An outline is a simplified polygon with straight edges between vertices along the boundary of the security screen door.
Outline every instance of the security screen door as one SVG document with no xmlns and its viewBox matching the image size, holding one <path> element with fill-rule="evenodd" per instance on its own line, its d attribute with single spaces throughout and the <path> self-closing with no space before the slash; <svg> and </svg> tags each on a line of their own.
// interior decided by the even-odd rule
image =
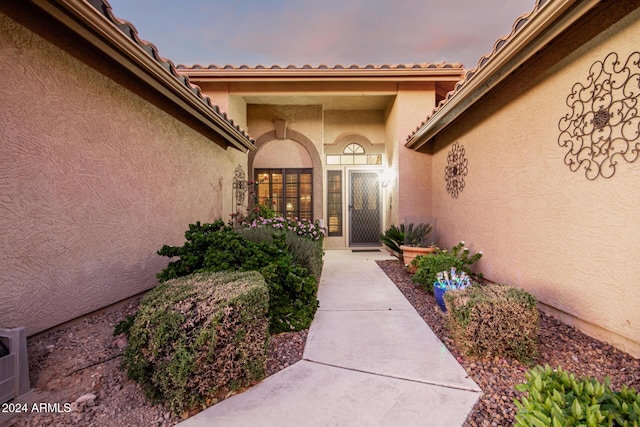
<svg viewBox="0 0 640 427">
<path fill-rule="evenodd" d="M 353 246 L 379 246 L 380 242 L 379 238 L 381 231 L 379 172 L 361 171 L 350 171 L 350 188 L 349 211 L 350 224 L 349 243 Z"/>
</svg>

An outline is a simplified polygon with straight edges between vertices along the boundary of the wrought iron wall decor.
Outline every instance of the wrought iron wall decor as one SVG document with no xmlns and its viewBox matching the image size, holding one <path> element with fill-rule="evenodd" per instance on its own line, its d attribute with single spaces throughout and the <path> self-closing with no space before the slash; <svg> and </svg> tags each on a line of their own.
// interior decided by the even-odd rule
<svg viewBox="0 0 640 427">
<path fill-rule="evenodd" d="M 236 207 L 236 213 L 240 213 L 244 210 L 245 204 L 245 197 L 248 190 L 249 184 L 246 179 L 246 175 L 241 165 L 238 165 L 235 169 L 234 174 L 233 187 L 234 199 Z"/>
<path fill-rule="evenodd" d="M 599 177 L 608 178 L 613 176 L 620 161 L 631 163 L 638 159 L 640 151 L 640 114 L 638 110 L 640 94 L 640 52 L 634 52 L 623 63 L 618 60 L 618 53 L 612 52 L 606 56 L 604 60 L 595 62 L 591 67 L 585 83 L 575 83 L 565 103 L 572 110 L 561 118 L 558 125 L 560 132 L 558 143 L 561 147 L 569 149 L 564 158 L 565 163 L 574 173 L 583 167 L 587 179 L 594 180 Z"/>
<path fill-rule="evenodd" d="M 445 169 L 446 190 L 450 194 L 452 198 L 457 198 L 459 194 L 464 188 L 465 185 L 464 178 L 468 173 L 468 161 L 465 157 L 465 149 L 459 142 L 455 142 L 447 156 L 447 165 Z"/>
</svg>

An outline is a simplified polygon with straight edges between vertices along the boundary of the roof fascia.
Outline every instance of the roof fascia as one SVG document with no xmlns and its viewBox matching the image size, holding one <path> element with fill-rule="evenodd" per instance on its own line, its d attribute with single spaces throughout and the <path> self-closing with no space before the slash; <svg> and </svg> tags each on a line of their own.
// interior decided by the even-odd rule
<svg viewBox="0 0 640 427">
<path fill-rule="evenodd" d="M 396 82 L 409 81 L 458 81 L 462 76 L 465 70 L 461 67 L 449 68 L 427 68 L 381 69 L 254 69 L 237 69 L 180 68 L 181 73 L 188 75 L 192 81 L 222 81 L 227 82 L 250 81 L 262 82 L 287 80 L 308 82 L 343 81 L 349 82 L 356 81 L 392 81 Z"/>
<path fill-rule="evenodd" d="M 225 140 L 227 145 L 244 152 L 256 149 L 251 140 L 238 128 L 228 121 L 222 113 L 218 113 L 207 101 L 198 96 L 199 88 L 189 89 L 188 82 L 172 75 L 161 63 L 153 58 L 139 45 L 135 43 L 88 2 L 84 0 L 30 0 L 37 6 L 138 77 Z"/>
<path fill-rule="evenodd" d="M 407 148 L 418 150 L 451 124 L 465 111 L 475 104 L 501 82 L 564 31 L 597 5 L 602 0 L 556 0 L 548 2 L 545 6 L 532 16 L 527 24 L 509 40 L 505 44 L 493 57 L 476 71 L 469 81 L 465 82 L 441 108 L 437 109 L 433 115 L 411 136 L 405 144 Z"/>
</svg>

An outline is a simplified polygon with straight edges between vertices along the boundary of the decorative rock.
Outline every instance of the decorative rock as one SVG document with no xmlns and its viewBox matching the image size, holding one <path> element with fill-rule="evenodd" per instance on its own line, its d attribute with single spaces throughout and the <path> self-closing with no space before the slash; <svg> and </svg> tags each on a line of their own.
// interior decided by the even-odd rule
<svg viewBox="0 0 640 427">
<path fill-rule="evenodd" d="M 86 404 L 88 406 L 94 406 L 96 397 L 96 395 L 92 393 L 87 393 L 77 398 L 75 401 L 78 405 L 82 404 Z M 91 404 L 88 403 L 91 402 Z"/>
</svg>

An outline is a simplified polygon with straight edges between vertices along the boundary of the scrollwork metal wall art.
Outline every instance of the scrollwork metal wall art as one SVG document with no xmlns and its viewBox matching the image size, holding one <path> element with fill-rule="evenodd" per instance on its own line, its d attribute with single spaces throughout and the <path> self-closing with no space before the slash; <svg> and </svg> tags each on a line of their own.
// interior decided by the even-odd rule
<svg viewBox="0 0 640 427">
<path fill-rule="evenodd" d="M 638 110 L 640 94 L 640 52 L 633 52 L 624 63 L 619 61 L 617 53 L 613 52 L 606 56 L 604 60 L 595 62 L 591 67 L 585 83 L 575 83 L 565 103 L 572 110 L 561 118 L 558 125 L 560 132 L 557 143 L 562 147 L 568 149 L 563 162 L 574 172 L 583 168 L 587 179 L 594 180 L 600 176 L 606 179 L 613 176 L 620 161 L 631 163 L 638 159 L 640 152 L 640 114 Z"/>
<path fill-rule="evenodd" d="M 447 156 L 447 165 L 445 169 L 446 190 L 450 194 L 452 198 L 457 198 L 459 194 L 465 187 L 464 177 L 468 174 L 468 161 L 465 157 L 465 149 L 459 142 L 455 142 Z"/>
<path fill-rule="evenodd" d="M 248 184 L 245 173 L 241 165 L 238 165 L 235 169 L 234 173 L 233 188 L 234 196 L 236 207 L 236 213 L 240 213 L 243 209 L 245 205 L 245 196 L 248 190 Z"/>
</svg>

